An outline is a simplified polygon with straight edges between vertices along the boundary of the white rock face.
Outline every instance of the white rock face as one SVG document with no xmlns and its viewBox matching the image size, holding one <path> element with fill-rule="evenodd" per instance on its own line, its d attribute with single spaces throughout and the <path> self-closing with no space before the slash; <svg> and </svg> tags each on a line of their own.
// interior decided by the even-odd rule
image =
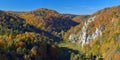
<svg viewBox="0 0 120 60">
<path fill-rule="evenodd" d="M 77 36 L 74 34 L 70 34 L 69 39 L 71 42 L 75 43 L 77 40 Z"/>
<path fill-rule="evenodd" d="M 74 34 L 70 34 L 69 39 L 70 41 L 74 42 L 78 42 L 82 44 L 82 46 L 85 44 L 89 44 L 92 40 L 102 35 L 102 33 L 104 26 L 100 27 L 96 27 L 96 29 L 94 33 L 90 35 L 89 33 L 88 35 L 88 28 L 87 28 L 89 24 L 93 21 L 94 21 L 96 16 L 89 18 L 87 22 L 85 22 L 84 26 L 82 28 L 81 35 L 80 33 L 79 38 L 76 37 L 78 36 Z"/>
<path fill-rule="evenodd" d="M 89 24 L 93 21 L 94 21 L 96 16 L 89 18 L 87 22 L 86 21 L 82 29 L 82 33 L 80 35 L 79 39 L 79 43 L 82 43 L 82 45 L 89 43 L 92 38 L 92 36 L 89 36 L 88 33 L 88 28 L 87 30 L 88 24 Z"/>
</svg>

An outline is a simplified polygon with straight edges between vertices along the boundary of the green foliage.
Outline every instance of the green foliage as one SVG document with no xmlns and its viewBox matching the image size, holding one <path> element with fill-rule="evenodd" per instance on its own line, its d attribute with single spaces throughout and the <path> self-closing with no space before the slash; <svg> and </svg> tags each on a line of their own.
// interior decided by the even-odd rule
<svg viewBox="0 0 120 60">
<path fill-rule="evenodd" d="M 120 54 L 120 46 L 118 46 L 116 50 L 116 52 L 119 52 Z"/>
<path fill-rule="evenodd" d="M 22 47 L 18 47 L 16 50 L 17 54 L 25 54 L 26 52 L 26 48 Z"/>
</svg>

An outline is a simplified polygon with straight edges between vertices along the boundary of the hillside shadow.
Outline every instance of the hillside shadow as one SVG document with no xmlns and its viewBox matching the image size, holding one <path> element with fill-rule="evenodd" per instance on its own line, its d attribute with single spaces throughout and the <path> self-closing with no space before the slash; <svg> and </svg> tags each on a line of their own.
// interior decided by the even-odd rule
<svg viewBox="0 0 120 60">
<path fill-rule="evenodd" d="M 63 38 L 58 36 L 54 36 L 56 35 L 51 33 L 54 31 L 56 31 L 58 33 L 62 31 L 62 30 L 66 32 L 68 30 L 73 26 L 75 26 L 79 24 L 80 23 L 77 23 L 73 21 L 69 18 L 68 17 L 62 18 L 57 18 L 61 20 L 53 20 L 51 24 L 52 25 L 51 30 L 51 32 L 46 31 L 42 30 L 41 29 L 34 26 L 30 24 L 27 24 L 25 20 L 22 18 L 14 16 L 5 16 L 4 20 L 0 20 L 1 24 L 0 22 L 0 25 L 6 28 L 7 29 L 11 29 L 13 31 L 17 31 L 18 33 L 33 32 L 41 34 L 43 34 L 43 35 L 48 37 L 54 41 L 52 42 L 59 42 L 63 40 Z M 46 26 L 48 23 L 48 27 L 50 22 L 50 21 L 45 22 L 47 23 Z M 55 18 L 54 16 L 53 18 Z"/>
<path fill-rule="evenodd" d="M 29 26 L 28 30 L 24 31 L 27 32 L 33 32 L 41 34 L 43 34 L 43 35 L 48 37 L 54 41 L 52 42 L 58 42 L 62 41 L 62 39 L 54 35 L 49 32 L 47 32 L 43 30 L 36 28 L 36 27 L 29 24 L 26 26 Z"/>
<path fill-rule="evenodd" d="M 33 32 L 38 33 L 45 36 L 50 38 L 51 39 L 55 42 L 60 42 L 62 39 L 54 35 L 49 32 L 42 30 L 30 24 L 26 23 L 27 22 L 23 19 L 19 17 L 13 16 L 6 16 L 5 14 L 4 19 L 1 19 L 0 21 L 0 25 L 1 25 L 3 29 L 1 30 L 3 30 L 7 33 L 9 33 L 5 30 L 11 30 L 11 32 L 13 32 L 15 34 L 21 33 L 20 34 L 27 32 Z M 3 33 L 3 32 L 2 31 L 2 33 Z"/>
<path fill-rule="evenodd" d="M 80 52 L 76 50 L 74 50 L 66 47 L 62 47 L 58 49 L 60 50 L 60 56 L 58 60 L 70 60 L 71 56 L 72 53 L 77 54 Z"/>
<path fill-rule="evenodd" d="M 73 18 L 61 16 L 56 18 L 56 16 L 51 16 L 48 18 L 44 19 L 45 24 L 46 22 L 45 26 L 46 28 L 51 27 L 51 31 L 49 32 L 54 32 L 52 31 L 59 32 L 64 31 L 65 32 L 70 29 L 70 28 L 75 26 L 79 24 L 79 23 L 76 22 L 71 19 Z M 52 19 L 49 19 L 50 18 Z"/>
</svg>

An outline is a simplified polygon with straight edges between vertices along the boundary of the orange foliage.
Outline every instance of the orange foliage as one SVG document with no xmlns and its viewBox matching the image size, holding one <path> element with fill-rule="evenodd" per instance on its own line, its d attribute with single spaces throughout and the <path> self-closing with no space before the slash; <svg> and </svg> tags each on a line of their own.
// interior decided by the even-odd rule
<svg viewBox="0 0 120 60">
<path fill-rule="evenodd" d="M 116 53 L 112 58 L 112 60 L 120 60 L 120 53 Z"/>
<path fill-rule="evenodd" d="M 5 41 L 2 39 L 0 39 L 0 44 L 5 44 Z"/>
</svg>

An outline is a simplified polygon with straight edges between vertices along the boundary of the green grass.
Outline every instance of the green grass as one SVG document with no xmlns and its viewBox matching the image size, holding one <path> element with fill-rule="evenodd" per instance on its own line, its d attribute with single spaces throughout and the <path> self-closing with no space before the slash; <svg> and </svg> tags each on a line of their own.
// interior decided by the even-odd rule
<svg viewBox="0 0 120 60">
<path fill-rule="evenodd" d="M 81 48 L 80 44 L 76 43 L 73 43 L 67 40 L 65 40 L 57 45 L 60 47 L 66 47 L 71 49 L 80 51 L 81 49 Z"/>
</svg>

